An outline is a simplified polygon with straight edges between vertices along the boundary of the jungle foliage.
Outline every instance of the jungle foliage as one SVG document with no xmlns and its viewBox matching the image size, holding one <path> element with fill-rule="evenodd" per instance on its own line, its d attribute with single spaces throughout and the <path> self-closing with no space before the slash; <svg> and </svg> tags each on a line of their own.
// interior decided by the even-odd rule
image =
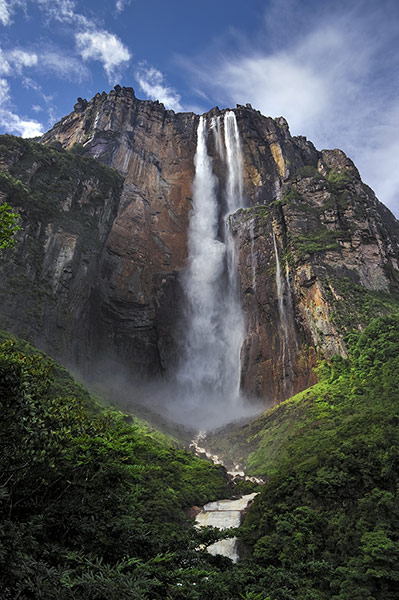
<svg viewBox="0 0 399 600">
<path fill-rule="evenodd" d="M 13 211 L 12 207 L 5 202 L 0 204 L 0 251 L 5 248 L 10 248 L 14 246 L 15 242 L 14 234 L 21 229 L 18 224 L 19 215 Z"/>
<path fill-rule="evenodd" d="M 212 534 L 200 532 L 186 526 L 185 508 L 231 494 L 224 470 L 181 450 L 173 441 L 128 415 L 100 408 L 86 391 L 48 358 L 11 340 L 0 345 L 0 391 L 2 418 L 0 426 L 0 515 L 0 580 L 1 598 L 86 599 L 165 598 L 165 590 L 170 589 L 170 597 L 176 598 L 173 589 L 186 580 L 191 581 L 197 565 L 201 565 L 203 552 L 196 552 L 195 548 Z M 72 395 L 60 395 L 60 374 L 66 390 Z"/>
<path fill-rule="evenodd" d="M 336 358 L 320 366 L 319 383 L 263 416 L 258 439 L 250 459 L 269 478 L 248 513 L 240 534 L 248 555 L 234 567 L 227 558 L 208 556 L 198 545 L 218 537 L 211 531 L 198 531 L 189 526 L 184 508 L 232 493 L 221 470 L 180 450 L 171 439 L 150 429 L 132 416 L 100 408 L 94 399 L 49 359 L 10 339 L 0 346 L 0 396 L 2 400 L 0 494 L 2 520 L 0 526 L 0 587 L 3 599 L 140 600 L 368 600 L 396 598 L 399 581 L 399 429 L 399 316 L 390 315 L 374 320 L 365 331 L 351 335 L 349 359 Z M 267 447 L 274 443 L 276 451 L 267 462 Z"/>
<path fill-rule="evenodd" d="M 252 546 L 255 563 L 265 570 L 258 587 L 267 590 L 273 600 L 310 599 L 358 600 L 383 598 L 389 600 L 396 598 L 399 587 L 399 367 L 399 316 L 391 315 L 373 321 L 364 332 L 351 335 L 349 360 L 338 357 L 320 368 L 320 382 L 287 402 L 285 406 L 298 409 L 292 414 L 300 418 L 280 445 L 277 459 L 270 470 L 270 479 L 248 514 L 244 529 L 244 539 Z M 263 445 L 251 458 L 258 464 L 262 462 Z M 301 416 L 299 409 L 304 402 L 306 407 Z"/>
</svg>

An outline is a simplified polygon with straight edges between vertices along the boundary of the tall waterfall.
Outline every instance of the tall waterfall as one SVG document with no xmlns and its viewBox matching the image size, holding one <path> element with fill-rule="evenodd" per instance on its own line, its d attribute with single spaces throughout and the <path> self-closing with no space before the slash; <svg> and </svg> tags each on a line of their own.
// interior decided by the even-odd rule
<svg viewBox="0 0 399 600">
<path fill-rule="evenodd" d="M 189 401 L 199 404 L 217 403 L 218 410 L 234 409 L 239 399 L 240 381 L 240 351 L 244 336 L 244 322 L 241 307 L 233 241 L 229 220 L 230 213 L 242 206 L 242 161 L 239 134 L 234 112 L 230 111 L 224 115 L 224 141 L 222 137 L 220 117 L 214 118 L 211 123 L 219 156 L 226 161 L 225 211 L 218 206 L 218 182 L 213 172 L 212 158 L 208 155 L 207 146 L 208 129 L 205 117 L 200 117 L 197 133 L 197 147 L 195 157 L 195 175 L 193 185 L 193 208 L 190 220 L 188 239 L 189 258 L 188 267 L 183 278 L 183 286 L 187 311 L 181 362 L 177 372 L 177 382 Z"/>
<path fill-rule="evenodd" d="M 282 364 L 284 380 L 283 381 L 283 386 L 286 391 L 288 391 L 287 379 L 290 375 L 292 380 L 293 369 L 289 334 L 289 317 L 291 317 L 292 307 L 292 302 L 289 281 L 289 274 L 286 268 L 286 278 L 282 275 L 280 262 L 275 233 L 273 231 L 273 241 L 276 260 L 276 283 L 280 324 L 282 332 Z M 284 300 L 284 291 L 288 297 L 288 301 L 290 314 L 288 316 Z"/>
</svg>

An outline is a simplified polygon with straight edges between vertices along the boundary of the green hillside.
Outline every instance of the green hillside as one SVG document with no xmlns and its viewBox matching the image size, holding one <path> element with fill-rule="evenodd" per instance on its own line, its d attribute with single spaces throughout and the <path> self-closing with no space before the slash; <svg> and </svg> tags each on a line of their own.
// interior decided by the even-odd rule
<svg viewBox="0 0 399 600">
<path fill-rule="evenodd" d="M 11 339 L 0 346 L 0 393 L 3 417 L 0 425 L 1 461 L 0 589 L 2 599 L 117 600 L 395 600 L 399 583 L 399 316 L 393 315 L 374 320 L 364 332 L 354 335 L 349 342 L 349 360 L 337 358 L 319 368 L 320 383 L 266 413 L 243 430 L 229 433 L 236 451 L 248 455 L 248 468 L 269 477 L 238 531 L 248 556 L 236 565 L 222 557 L 211 557 L 197 547 L 218 534 L 194 531 L 186 517 L 188 507 L 232 494 L 222 470 L 183 452 L 171 438 L 157 432 L 133 416 L 102 408 L 91 394 L 72 379 L 66 371 L 29 346 Z"/>
<path fill-rule="evenodd" d="M 112 410 L 104 410 L 90 394 L 61 367 L 25 343 L 11 339 L 0 345 L 0 391 L 2 420 L 0 426 L 0 500 L 1 504 L 0 547 L 0 586 L 2 599 L 27 598 L 59 599 L 80 598 L 164 598 L 164 586 L 173 589 L 193 566 L 201 563 L 201 553 L 193 551 L 205 536 L 187 527 L 186 508 L 231 494 L 224 470 L 183 451 L 174 440 L 154 430 L 134 417 Z"/>
<path fill-rule="evenodd" d="M 249 511 L 241 534 L 253 552 L 253 561 L 259 568 L 256 590 L 268 592 L 267 597 L 276 600 L 312 599 L 357 600 L 395 599 L 399 588 L 399 427 L 399 316 L 392 315 L 374 320 L 363 333 L 353 335 L 349 341 L 350 355 L 348 361 L 337 357 L 319 368 L 320 382 L 271 410 L 247 426 L 219 437 L 220 446 L 226 449 L 231 441 L 230 453 L 241 453 L 250 471 L 268 476 L 269 480 Z"/>
</svg>

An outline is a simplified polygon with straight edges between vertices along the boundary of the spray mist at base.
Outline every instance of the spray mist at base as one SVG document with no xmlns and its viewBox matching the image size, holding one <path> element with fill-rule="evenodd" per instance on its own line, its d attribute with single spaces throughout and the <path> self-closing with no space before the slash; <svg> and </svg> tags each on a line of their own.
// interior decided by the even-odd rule
<svg viewBox="0 0 399 600">
<path fill-rule="evenodd" d="M 234 237 L 230 225 L 230 215 L 245 205 L 243 194 L 243 162 L 239 132 L 235 112 L 226 110 L 223 117 L 215 117 L 209 122 L 201 116 L 198 123 L 192 210 L 190 214 L 188 237 L 188 259 L 186 269 L 181 273 L 180 282 L 183 293 L 179 334 L 175 336 L 179 360 L 168 381 L 159 381 L 130 388 L 130 405 L 137 404 L 173 423 L 177 423 L 196 432 L 214 430 L 234 421 L 251 418 L 266 408 L 265 404 L 245 396 L 240 389 L 241 375 L 241 349 L 245 336 L 245 322 L 242 307 Z M 225 177 L 219 180 L 215 175 L 214 162 L 215 158 L 222 164 Z M 213 135 L 216 156 L 212 157 L 208 150 L 210 131 Z M 121 385 L 119 398 L 125 386 Z"/>
</svg>

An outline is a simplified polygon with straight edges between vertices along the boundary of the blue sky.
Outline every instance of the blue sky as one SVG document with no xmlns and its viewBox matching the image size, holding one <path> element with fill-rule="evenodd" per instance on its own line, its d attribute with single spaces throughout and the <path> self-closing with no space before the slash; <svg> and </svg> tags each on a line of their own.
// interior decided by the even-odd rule
<svg viewBox="0 0 399 600">
<path fill-rule="evenodd" d="M 250 102 L 266 116 L 286 116 L 293 135 L 306 135 L 319 149 L 341 147 L 356 163 L 364 180 L 375 190 L 379 198 L 399 217 L 399 2 L 395 0 L 206 0 L 199 2 L 177 0 L 0 0 L 0 133 L 8 132 L 29 137 L 45 131 L 71 110 L 78 96 L 89 99 L 99 91 L 108 91 L 117 83 L 134 87 L 137 97 L 159 99 L 169 108 L 203 113 L 216 105 L 223 107 Z"/>
</svg>

